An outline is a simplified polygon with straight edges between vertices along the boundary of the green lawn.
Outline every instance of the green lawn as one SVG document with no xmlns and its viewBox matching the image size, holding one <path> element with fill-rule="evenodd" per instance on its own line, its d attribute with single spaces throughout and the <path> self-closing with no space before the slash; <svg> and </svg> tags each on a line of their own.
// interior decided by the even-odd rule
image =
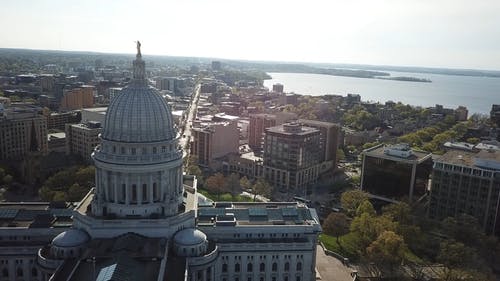
<svg viewBox="0 0 500 281">
<path fill-rule="evenodd" d="M 340 254 L 345 257 L 349 258 L 352 261 L 359 261 L 359 246 L 361 243 L 358 236 L 353 233 L 348 234 L 340 237 L 339 239 L 341 245 L 338 244 L 335 237 L 324 234 L 321 234 L 319 238 L 320 240 L 328 250 L 333 251 Z"/>
<path fill-rule="evenodd" d="M 247 196 L 237 195 L 233 197 L 230 193 L 226 193 L 222 194 L 219 196 L 215 194 L 211 193 L 206 190 L 202 189 L 198 189 L 198 192 L 215 202 L 219 201 L 220 202 L 253 202 L 253 198 Z"/>
</svg>

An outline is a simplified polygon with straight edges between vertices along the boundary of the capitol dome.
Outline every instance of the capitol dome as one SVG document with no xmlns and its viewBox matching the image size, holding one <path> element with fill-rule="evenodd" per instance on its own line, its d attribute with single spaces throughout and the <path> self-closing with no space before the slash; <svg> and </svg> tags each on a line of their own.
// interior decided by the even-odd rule
<svg viewBox="0 0 500 281">
<path fill-rule="evenodd" d="M 107 110 L 103 131 L 101 136 L 104 140 L 133 143 L 166 141 L 174 139 L 176 135 L 173 123 L 171 112 L 166 101 L 158 92 L 155 88 L 148 86 L 147 80 L 145 76 L 145 63 L 140 52 L 140 48 L 138 48 L 138 53 L 133 63 L 133 78 L 130 84 L 124 88 L 118 96 L 112 101 Z"/>
<path fill-rule="evenodd" d="M 179 145 L 170 110 L 165 99 L 152 87 L 148 86 L 148 82 L 145 76 L 145 64 L 140 51 L 140 43 L 137 41 L 138 49 L 136 58 L 133 62 L 133 78 L 127 86 L 113 100 L 107 110 L 106 117 L 101 135 L 101 144 L 96 147 L 92 155 L 96 169 L 96 185 L 91 207 L 91 214 L 98 217 L 125 218 L 129 217 L 140 218 L 156 218 L 176 215 L 184 208 L 183 204 L 182 151 Z"/>
<path fill-rule="evenodd" d="M 158 142 L 172 139 L 176 137 L 171 113 L 166 101 L 153 87 L 148 86 L 144 83 L 132 83 L 123 89 L 119 95 L 113 100 L 107 110 L 103 131 L 101 135 L 103 139 L 108 140 L 122 142 Z"/>
<path fill-rule="evenodd" d="M 197 229 L 193 228 L 188 228 L 183 230 L 182 230 L 177 233 L 174 238 L 174 243 L 187 246 L 196 245 L 203 243 L 207 241 L 207 236 L 201 231 Z"/>
<path fill-rule="evenodd" d="M 187 256 L 201 256 L 207 251 L 208 247 L 208 243 L 207 236 L 201 231 L 194 228 L 188 228 L 182 230 L 175 234 L 174 239 L 174 248 L 177 255 L 186 257 Z"/>
<path fill-rule="evenodd" d="M 80 246 L 84 244 L 89 241 L 89 237 L 87 233 L 81 230 L 72 228 L 57 235 L 52 241 L 52 245 L 58 247 L 75 247 Z"/>
</svg>

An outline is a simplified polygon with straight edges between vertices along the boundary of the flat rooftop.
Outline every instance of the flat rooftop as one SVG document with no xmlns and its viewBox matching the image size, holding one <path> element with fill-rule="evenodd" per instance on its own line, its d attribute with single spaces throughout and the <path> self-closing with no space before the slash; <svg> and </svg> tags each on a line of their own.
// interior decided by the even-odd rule
<svg viewBox="0 0 500 281">
<path fill-rule="evenodd" d="M 392 148 L 392 146 L 382 145 L 363 151 L 363 154 L 370 157 L 381 158 L 398 162 L 402 162 L 409 161 L 413 162 L 416 161 L 419 163 L 431 157 L 432 155 L 431 153 L 423 151 L 415 150 L 412 149 L 412 155 L 408 157 L 400 157 L 386 154 L 384 151 L 388 149 Z"/>
<path fill-rule="evenodd" d="M 320 131 L 316 128 L 304 126 L 300 126 L 300 128 L 295 128 L 298 130 L 288 130 L 287 127 L 287 123 L 278 126 L 272 127 L 266 129 L 266 132 L 278 133 L 284 135 L 306 135 L 318 132 Z"/>
<path fill-rule="evenodd" d="M 317 216 L 314 210 L 301 203 L 293 202 L 247 203 L 249 202 L 236 203 L 226 202 L 216 202 L 212 207 L 202 206 L 198 207 L 198 224 L 215 224 L 217 221 L 222 222 L 234 217 L 236 225 L 253 225 L 257 226 L 274 225 L 298 225 L 319 224 Z"/>
<path fill-rule="evenodd" d="M 500 163 L 500 151 L 492 151 L 482 150 L 476 153 L 472 152 L 456 150 L 452 150 L 447 152 L 443 155 L 437 158 L 436 161 L 443 162 L 443 163 L 459 165 L 466 166 L 475 166 L 475 159 L 482 159 L 495 161 Z"/>
<path fill-rule="evenodd" d="M 82 111 L 95 112 L 105 114 L 107 110 L 107 107 L 97 107 L 93 108 L 86 108 L 82 109 Z"/>
<path fill-rule="evenodd" d="M 40 228 L 57 227 L 64 227 L 69 226 L 73 223 L 71 217 L 73 213 L 73 209 L 74 205 L 71 203 L 64 203 L 56 209 L 55 206 L 47 202 L 0 202 L 0 227 L 36 227 Z"/>
</svg>

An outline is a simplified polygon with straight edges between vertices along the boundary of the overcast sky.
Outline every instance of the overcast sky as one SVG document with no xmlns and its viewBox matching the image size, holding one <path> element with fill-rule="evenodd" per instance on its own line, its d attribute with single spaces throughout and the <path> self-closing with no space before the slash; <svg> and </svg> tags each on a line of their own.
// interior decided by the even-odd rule
<svg viewBox="0 0 500 281">
<path fill-rule="evenodd" d="M 2 0 L 0 4 L 0 48 L 20 48 L 130 53 L 135 53 L 134 40 L 141 40 L 143 54 L 214 57 L 233 59 L 372 64 L 487 69 L 500 70 L 500 0 L 471 1 L 467 0 L 329 0 L 325 1 L 261 0 L 47 0 Z"/>
</svg>

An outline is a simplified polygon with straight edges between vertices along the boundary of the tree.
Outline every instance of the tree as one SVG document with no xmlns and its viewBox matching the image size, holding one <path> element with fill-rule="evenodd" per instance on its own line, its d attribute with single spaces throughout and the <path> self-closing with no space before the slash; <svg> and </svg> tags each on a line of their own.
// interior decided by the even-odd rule
<svg viewBox="0 0 500 281">
<path fill-rule="evenodd" d="M 207 178 L 205 184 L 206 188 L 211 192 L 216 194 L 219 200 L 220 200 L 220 195 L 226 191 L 225 186 L 225 180 L 224 176 L 220 173 L 217 173 Z"/>
<path fill-rule="evenodd" d="M 231 173 L 226 179 L 226 183 L 225 181 L 226 187 L 224 188 L 232 193 L 230 194 L 234 197 L 238 195 L 241 192 L 240 179 L 238 175 L 234 173 Z"/>
<path fill-rule="evenodd" d="M 328 216 L 326 220 L 324 221 L 323 226 L 323 232 L 328 235 L 330 235 L 336 237 L 337 244 L 341 247 L 342 247 L 340 242 L 339 237 L 348 233 L 349 231 L 349 222 L 347 217 L 344 213 L 333 212 L 328 215 Z"/>
<path fill-rule="evenodd" d="M 366 255 L 367 259 L 379 265 L 383 268 L 388 268 L 391 273 L 394 268 L 399 265 L 404 261 L 405 255 L 407 248 L 402 237 L 392 231 L 384 231 L 378 236 L 376 240 L 369 245 L 366 250 Z"/>
<path fill-rule="evenodd" d="M 337 150 L 337 162 L 342 161 L 340 160 L 345 160 L 346 156 L 345 158 L 345 154 L 343 150 L 339 148 Z"/>
<path fill-rule="evenodd" d="M 191 155 L 191 156 L 188 157 L 186 161 L 186 170 L 187 174 L 192 175 L 194 175 L 197 179 L 198 184 L 203 185 L 204 181 L 203 174 L 197 163 L 198 161 L 196 156 Z"/>
<path fill-rule="evenodd" d="M 252 186 L 251 182 L 250 182 L 246 176 L 245 176 L 240 179 L 240 184 L 241 188 L 246 191 L 251 190 Z"/>
<path fill-rule="evenodd" d="M 69 189 L 66 196 L 66 201 L 70 201 L 72 202 L 81 200 L 87 193 L 88 191 L 88 189 L 79 185 L 78 183 L 74 183 Z"/>
<path fill-rule="evenodd" d="M 406 203 L 402 202 L 398 203 L 394 203 L 387 205 L 382 208 L 382 213 L 392 218 L 393 220 L 402 224 L 410 224 L 411 222 L 411 210 L 410 206 Z"/>
<path fill-rule="evenodd" d="M 42 199 L 48 201 L 62 201 L 70 199 L 73 201 L 80 201 L 90 188 L 94 186 L 95 172 L 95 168 L 92 166 L 82 167 L 78 167 L 70 167 L 55 174 L 47 179 L 39 191 L 39 193 Z M 79 188 L 74 187 L 71 190 L 71 187 L 76 184 Z"/>
<path fill-rule="evenodd" d="M 351 223 L 350 230 L 358 235 L 362 244 L 360 246 L 362 250 L 376 239 L 382 232 L 387 231 L 391 231 L 395 232 L 397 228 L 397 223 L 393 222 L 389 217 L 385 216 L 372 216 L 367 213 L 363 213 L 359 216 L 355 217 Z"/>
<path fill-rule="evenodd" d="M 376 214 L 376 212 L 373 206 L 370 202 L 369 200 L 364 200 L 359 206 L 356 211 L 356 216 L 360 216 L 361 214 L 366 213 L 371 216 L 375 216 Z"/>
<path fill-rule="evenodd" d="M 351 217 L 355 215 L 357 209 L 364 201 L 368 199 L 368 194 L 358 189 L 354 189 L 354 190 L 347 191 L 341 194 L 341 204 L 347 215 Z"/>
<path fill-rule="evenodd" d="M 463 243 L 457 242 L 454 240 L 446 240 L 440 244 L 440 249 L 439 253 L 437 257 L 437 261 L 440 262 L 449 268 L 455 268 L 464 266 L 466 262 L 467 257 L 466 255 L 470 253 L 470 249 L 467 248 Z"/>
<path fill-rule="evenodd" d="M 263 179 L 258 179 L 252 187 L 252 192 L 254 195 L 253 201 L 255 202 L 256 200 L 257 195 L 264 196 L 262 197 L 268 198 L 271 196 L 272 192 L 272 187 L 268 182 Z"/>
</svg>

